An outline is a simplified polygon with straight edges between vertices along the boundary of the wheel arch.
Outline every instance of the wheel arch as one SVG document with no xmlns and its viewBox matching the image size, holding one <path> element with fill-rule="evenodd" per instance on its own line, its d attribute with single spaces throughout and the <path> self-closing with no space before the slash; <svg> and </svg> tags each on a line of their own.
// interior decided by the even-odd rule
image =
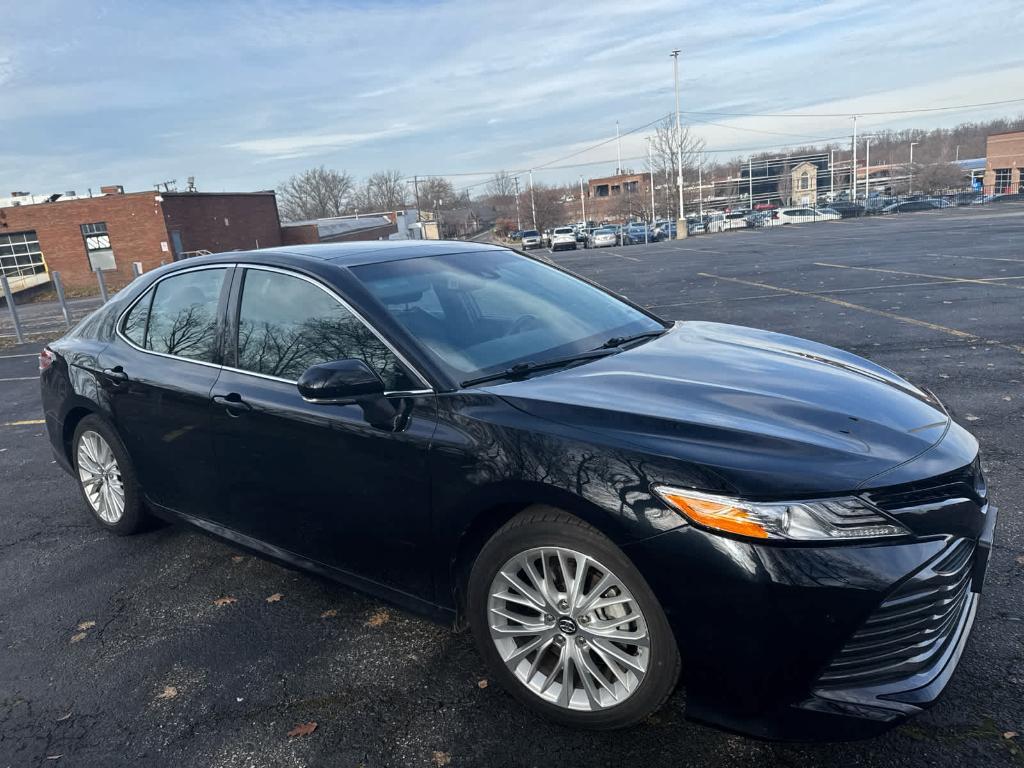
<svg viewBox="0 0 1024 768">
<path fill-rule="evenodd" d="M 493 488 L 487 497 L 467 506 L 465 513 L 459 516 L 462 522 L 450 562 L 447 585 L 456 613 L 455 627 L 460 630 L 465 628 L 465 600 L 469 575 L 476 558 L 484 546 L 497 531 L 518 514 L 532 508 L 548 507 L 576 517 L 593 526 L 619 547 L 631 539 L 612 514 L 575 494 L 545 485 L 529 485 L 512 491 L 506 488 Z"/>
</svg>

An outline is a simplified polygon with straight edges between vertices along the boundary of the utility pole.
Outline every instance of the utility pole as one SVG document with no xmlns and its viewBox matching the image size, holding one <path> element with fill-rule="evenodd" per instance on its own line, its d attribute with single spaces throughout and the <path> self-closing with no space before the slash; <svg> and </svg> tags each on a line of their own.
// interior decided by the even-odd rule
<svg viewBox="0 0 1024 768">
<path fill-rule="evenodd" d="M 653 227 L 656 219 L 655 208 L 655 187 L 653 161 L 652 139 L 649 135 L 647 138 L 648 148 L 648 159 L 650 184 L 651 206 L 651 226 Z"/>
<path fill-rule="evenodd" d="M 532 168 L 529 171 L 529 181 L 530 195 L 532 214 L 533 225 L 535 230 L 539 231 L 537 220 L 534 194 L 533 173 Z"/>
<path fill-rule="evenodd" d="M 835 197 L 835 186 L 834 163 L 834 150 L 830 150 L 829 157 L 830 185 L 829 192 L 831 201 L 834 201 Z"/>
<path fill-rule="evenodd" d="M 514 178 L 516 194 L 515 195 L 517 226 L 517 231 L 522 232 L 522 228 L 520 212 L 520 192 L 518 175 Z"/>
<path fill-rule="evenodd" d="M 959 163 L 959 151 L 960 147 L 958 144 L 956 147 L 955 161 Z"/>
<path fill-rule="evenodd" d="M 866 140 L 866 148 L 865 163 L 866 167 L 865 172 L 865 202 L 869 196 L 870 189 L 869 188 L 870 166 L 870 146 L 871 138 L 869 135 Z"/>
<path fill-rule="evenodd" d="M 581 174 L 579 178 L 580 188 L 580 194 L 582 217 L 582 221 L 585 226 L 587 222 L 586 216 L 585 201 L 583 178 Z"/>
<path fill-rule="evenodd" d="M 616 175 L 622 175 L 621 152 L 621 143 L 619 121 L 616 119 L 616 134 L 617 158 Z"/>
<path fill-rule="evenodd" d="M 703 210 L 702 189 L 703 185 L 702 176 L 703 156 L 703 152 L 700 152 L 698 159 L 698 191 L 699 215 L 703 224 Z"/>
<path fill-rule="evenodd" d="M 418 176 L 414 176 L 414 191 L 417 210 L 417 222 L 422 222 L 420 211 L 420 200 L 418 188 Z"/>
<path fill-rule="evenodd" d="M 913 161 L 913 147 L 920 142 L 910 142 L 910 155 L 908 171 L 908 194 L 913 194 L 912 183 Z"/>
<path fill-rule="evenodd" d="M 753 210 L 753 201 L 752 164 L 752 158 L 748 158 L 748 196 L 749 206 L 750 210 Z"/>
<path fill-rule="evenodd" d="M 857 145 L 857 115 L 853 115 L 853 128 L 851 182 L 851 201 L 856 201 L 856 185 Z"/>
<path fill-rule="evenodd" d="M 688 235 L 685 217 L 683 193 L 682 162 L 682 140 L 678 65 L 679 49 L 674 49 L 671 54 L 674 61 L 675 116 L 676 132 L 676 150 L 677 172 L 678 200 L 677 239 L 684 239 Z"/>
</svg>

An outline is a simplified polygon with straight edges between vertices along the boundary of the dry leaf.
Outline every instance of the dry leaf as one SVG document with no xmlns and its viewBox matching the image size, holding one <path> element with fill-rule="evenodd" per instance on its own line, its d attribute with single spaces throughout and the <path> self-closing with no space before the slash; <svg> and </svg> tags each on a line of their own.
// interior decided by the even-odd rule
<svg viewBox="0 0 1024 768">
<path fill-rule="evenodd" d="M 379 627 L 386 623 L 390 620 L 390 616 L 387 610 L 381 609 L 372 614 L 366 623 L 366 626 L 373 627 Z"/>
<path fill-rule="evenodd" d="M 223 596 L 212 601 L 215 606 L 222 607 L 237 602 L 237 599 L 231 596 Z"/>
<path fill-rule="evenodd" d="M 281 601 L 284 595 L 280 593 L 274 593 L 266 598 L 266 603 L 275 603 Z"/>
<path fill-rule="evenodd" d="M 173 686 L 165 686 L 163 691 L 155 698 L 164 700 L 176 698 L 178 694 L 177 688 Z"/>
<path fill-rule="evenodd" d="M 449 753 L 441 751 L 434 751 L 432 758 L 433 765 L 440 767 L 449 765 L 451 761 L 451 758 Z"/>
<path fill-rule="evenodd" d="M 1016 557 L 1016 562 L 1019 564 L 1024 565 L 1024 555 L 1023 555 Z"/>
<path fill-rule="evenodd" d="M 478 681 L 478 688 L 482 689 L 486 689 L 487 688 L 489 683 L 487 679 L 482 679 Z"/>
<path fill-rule="evenodd" d="M 320 618 L 332 618 L 337 617 L 338 613 L 338 609 L 329 609 L 324 611 L 320 614 Z"/>
<path fill-rule="evenodd" d="M 80 622 L 77 626 L 77 630 L 84 631 L 90 629 L 96 625 L 96 622 L 91 620 Z"/>
<path fill-rule="evenodd" d="M 1018 736 L 1018 733 L 1014 731 L 1007 731 L 1003 733 L 1003 738 L 1009 740 L 1014 738 Z"/>
<path fill-rule="evenodd" d="M 292 738 L 311 735 L 317 728 L 317 724 L 314 720 L 313 721 L 296 725 L 293 729 L 288 732 L 287 737 Z"/>
<path fill-rule="evenodd" d="M 244 560 L 244 556 L 240 555 L 234 555 L 231 559 L 233 563 L 240 563 Z"/>
<path fill-rule="evenodd" d="M 81 632 L 74 635 L 70 638 L 70 643 L 77 643 L 86 638 L 88 633 L 84 632 Z"/>
<path fill-rule="evenodd" d="M 64 754 L 56 754 L 54 755 L 49 755 L 45 758 L 48 760 L 57 760 L 62 758 Z"/>
<path fill-rule="evenodd" d="M 68 712 L 68 713 L 61 717 L 56 720 L 55 722 L 62 722 L 67 720 L 71 718 L 72 716 L 72 712 Z"/>
<path fill-rule="evenodd" d="M 975 421 L 980 420 L 980 417 L 973 415 L 967 415 L 966 418 L 967 420 L 972 422 Z"/>
</svg>

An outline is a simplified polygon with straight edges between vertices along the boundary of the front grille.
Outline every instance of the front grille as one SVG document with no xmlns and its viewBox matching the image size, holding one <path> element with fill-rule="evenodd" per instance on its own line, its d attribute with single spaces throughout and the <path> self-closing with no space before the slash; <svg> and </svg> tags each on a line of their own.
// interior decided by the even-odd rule
<svg viewBox="0 0 1024 768">
<path fill-rule="evenodd" d="M 984 480 L 980 466 L 980 461 L 977 457 L 972 463 L 957 470 L 922 481 L 870 491 L 864 494 L 877 507 L 890 512 L 910 508 L 942 503 L 958 498 L 972 500 L 980 504 L 984 504 L 986 492 Z"/>
<path fill-rule="evenodd" d="M 934 561 L 897 588 L 874 612 L 843 648 L 819 679 L 819 686 L 825 688 L 875 685 L 904 679 L 935 666 L 958 636 L 972 601 L 971 576 L 975 545 L 970 539 L 960 539 L 951 545 Z"/>
</svg>

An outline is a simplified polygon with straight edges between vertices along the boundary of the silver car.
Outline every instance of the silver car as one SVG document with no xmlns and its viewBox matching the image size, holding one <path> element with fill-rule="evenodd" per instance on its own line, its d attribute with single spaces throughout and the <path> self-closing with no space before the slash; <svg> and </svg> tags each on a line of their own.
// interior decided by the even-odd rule
<svg viewBox="0 0 1024 768">
<path fill-rule="evenodd" d="M 616 230 L 612 228 L 599 228 L 592 232 L 590 240 L 590 247 L 596 248 L 603 247 L 612 247 L 617 245 L 617 237 Z"/>
<path fill-rule="evenodd" d="M 538 248 L 542 247 L 541 234 L 536 230 L 527 230 L 522 233 L 521 246 L 524 251 L 532 248 Z"/>
</svg>

